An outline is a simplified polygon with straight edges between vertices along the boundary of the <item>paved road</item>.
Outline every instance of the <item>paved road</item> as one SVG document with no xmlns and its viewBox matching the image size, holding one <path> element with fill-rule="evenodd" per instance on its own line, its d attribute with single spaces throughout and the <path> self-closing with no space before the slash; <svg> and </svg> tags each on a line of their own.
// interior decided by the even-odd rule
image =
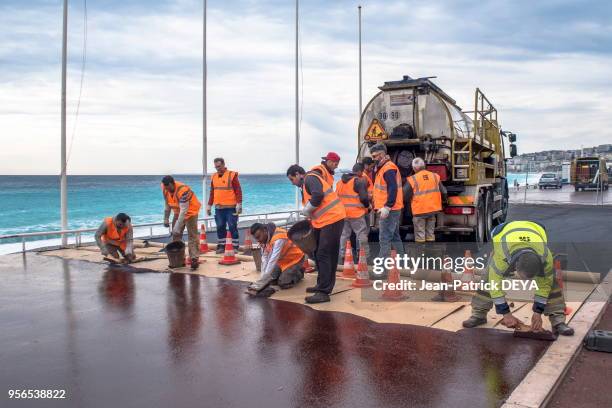
<svg viewBox="0 0 612 408">
<path fill-rule="evenodd" d="M 559 204 L 571 204 L 598 205 L 602 203 L 606 205 L 612 205 L 612 190 L 600 192 L 592 191 L 585 191 L 575 192 L 573 186 L 565 184 L 561 190 L 553 189 L 547 189 L 541 190 L 537 189 L 528 189 L 526 197 L 524 188 L 518 191 L 511 187 L 510 190 L 510 201 L 514 203 L 524 203 L 526 198 L 526 203 Z"/>
<path fill-rule="evenodd" d="M 28 253 L 0 257 L 0 345 L 0 390 L 0 407 L 29 407 L 28 401 L 8 401 L 7 389 L 66 389 L 67 400 L 44 401 L 44 407 L 225 407 L 483 407 L 500 406 L 546 349 L 546 342 L 512 338 L 511 334 L 490 329 L 465 330 L 455 333 L 409 325 L 379 324 L 348 314 L 316 311 L 299 304 L 267 299 L 253 299 L 243 293 L 247 284 L 184 274 L 135 273 L 80 261 L 70 261 Z"/>
<path fill-rule="evenodd" d="M 509 208 L 508 220 L 532 220 L 542 223 L 545 227 L 552 246 L 555 251 L 568 254 L 568 269 L 573 270 L 606 273 L 612 268 L 612 206 L 556 205 L 511 204 Z"/>
</svg>

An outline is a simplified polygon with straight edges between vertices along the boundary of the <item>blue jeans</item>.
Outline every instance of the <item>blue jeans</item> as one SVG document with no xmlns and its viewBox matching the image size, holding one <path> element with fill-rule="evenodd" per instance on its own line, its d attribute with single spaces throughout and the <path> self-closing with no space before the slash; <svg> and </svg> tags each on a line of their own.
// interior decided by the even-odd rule
<svg viewBox="0 0 612 408">
<path fill-rule="evenodd" d="M 224 209 L 215 208 L 215 220 L 217 231 L 218 243 L 224 246 L 227 232 L 228 229 L 231 234 L 234 248 L 236 249 L 239 245 L 238 220 L 238 215 L 235 214 L 236 210 L 235 208 L 222 208 Z"/>
<path fill-rule="evenodd" d="M 397 251 L 398 255 L 402 255 L 405 253 L 399 232 L 399 227 L 401 210 L 391 210 L 387 219 L 379 219 L 379 238 L 380 248 L 378 256 L 381 257 L 386 257 L 390 256 L 391 246 Z"/>
</svg>

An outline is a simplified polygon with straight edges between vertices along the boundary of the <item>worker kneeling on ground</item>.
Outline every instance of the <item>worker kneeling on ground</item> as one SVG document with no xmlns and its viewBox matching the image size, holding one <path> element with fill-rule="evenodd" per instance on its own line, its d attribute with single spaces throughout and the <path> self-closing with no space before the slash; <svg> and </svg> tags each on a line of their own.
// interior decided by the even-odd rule
<svg viewBox="0 0 612 408">
<path fill-rule="evenodd" d="M 447 193 L 446 189 L 442 183 L 438 174 L 426 170 L 426 165 L 422 158 L 417 157 L 412 161 L 413 175 L 407 178 L 408 183 L 404 186 L 404 198 L 406 203 L 410 205 L 412 216 L 414 230 L 415 242 L 420 243 L 435 241 L 435 236 L 436 216 L 442 209 L 442 203 L 447 200 Z"/>
<path fill-rule="evenodd" d="M 100 249 L 103 256 L 111 256 L 119 261 L 120 255 L 126 263 L 132 262 L 135 258 L 133 247 L 133 230 L 130 217 L 124 213 L 120 213 L 112 217 L 106 217 L 95 233 L 95 239 L 97 244 Z"/>
<path fill-rule="evenodd" d="M 339 260 L 343 260 L 345 251 L 346 243 L 354 232 L 360 248 L 365 248 L 366 258 L 369 256 L 368 235 L 368 228 L 365 216 L 368 212 L 370 201 L 368 197 L 367 182 L 362 178 L 363 168 L 362 164 L 357 163 L 352 167 L 352 172 L 343 174 L 341 179 L 336 184 L 336 192 L 345 208 L 346 218 L 340 240 Z"/>
<path fill-rule="evenodd" d="M 178 241 L 182 240 L 183 233 L 186 227 L 188 235 L 188 246 L 189 256 L 191 260 L 191 269 L 197 269 L 199 265 L 199 245 L 198 222 L 198 216 L 201 204 L 197 197 L 190 187 L 180 182 L 174 180 L 173 176 L 165 176 L 162 180 L 162 191 L 166 204 L 164 216 L 164 226 L 170 227 L 169 218 L 171 210 L 174 214 L 172 224 L 172 241 Z"/>
<path fill-rule="evenodd" d="M 249 286 L 249 292 L 256 294 L 261 292 L 271 285 L 277 285 L 282 289 L 286 289 L 292 287 L 304 278 L 304 273 L 303 263 L 304 259 L 304 253 L 287 237 L 287 230 L 277 226 L 273 223 L 264 224 L 256 223 L 251 226 L 250 231 L 255 240 L 260 244 L 262 259 L 261 267 L 262 275 L 260 279 Z M 270 291 L 269 296 L 274 291 Z"/>
<path fill-rule="evenodd" d="M 313 228 L 313 234 L 316 240 L 316 248 L 314 256 L 318 273 L 316 286 L 307 288 L 306 291 L 314 294 L 305 298 L 306 303 L 318 303 L 330 301 L 330 295 L 334 289 L 341 236 L 346 215 L 344 207 L 330 184 L 318 173 L 314 171 L 306 173 L 302 167 L 296 164 L 288 168 L 286 174 L 291 183 L 301 189 L 303 206 L 302 214 L 310 220 Z"/>
<path fill-rule="evenodd" d="M 573 335 L 574 330 L 565 323 L 565 305 L 562 289 L 556 280 L 552 253 L 547 245 L 547 237 L 544 227 L 535 222 L 527 221 L 513 221 L 499 225 L 492 231 L 493 251 L 490 257 L 486 277 L 491 288 L 488 292 L 479 290 L 472 299 L 472 316 L 467 320 L 463 322 L 463 327 L 470 328 L 485 324 L 488 311 L 495 305 L 497 313 L 503 315 L 501 324 L 510 328 L 517 328 L 521 322 L 512 314 L 502 289 L 502 279 L 508 279 L 511 272 L 515 271 L 519 278 L 526 280 L 533 280 L 538 287 L 535 292 L 531 325 L 533 331 L 539 331 L 543 328 L 541 315 L 545 314 L 549 318 L 554 332 L 566 336 Z"/>
</svg>

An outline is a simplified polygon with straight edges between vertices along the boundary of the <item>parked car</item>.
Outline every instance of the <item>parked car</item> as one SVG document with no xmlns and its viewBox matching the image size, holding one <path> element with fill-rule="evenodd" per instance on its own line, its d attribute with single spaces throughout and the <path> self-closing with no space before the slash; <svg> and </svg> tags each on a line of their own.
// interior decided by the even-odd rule
<svg viewBox="0 0 612 408">
<path fill-rule="evenodd" d="M 539 189 L 550 188 L 562 189 L 562 182 L 561 180 L 556 174 L 552 173 L 544 173 L 539 180 L 538 185 Z"/>
</svg>

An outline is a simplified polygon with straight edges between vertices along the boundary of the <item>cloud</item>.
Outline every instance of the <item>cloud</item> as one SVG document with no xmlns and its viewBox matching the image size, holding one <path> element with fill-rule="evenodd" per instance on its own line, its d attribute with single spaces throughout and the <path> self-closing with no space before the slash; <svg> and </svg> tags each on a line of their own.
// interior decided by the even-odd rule
<svg viewBox="0 0 612 408">
<path fill-rule="evenodd" d="M 402 75 L 421 76 L 438 75 L 437 83 L 463 107 L 470 110 L 475 86 L 481 87 L 499 110 L 502 127 L 518 133 L 521 152 L 611 142 L 609 109 L 612 84 L 609 78 L 611 27 L 602 14 L 610 9 L 605 1 L 586 7 L 563 1 L 522 2 L 414 1 L 365 1 L 364 6 L 364 105 L 384 81 L 399 79 Z M 202 46 L 201 1 L 90 3 L 88 29 L 88 61 L 80 114 L 69 165 L 71 174 L 127 174 L 200 172 L 201 166 L 201 52 Z M 231 0 L 217 4 L 209 3 L 208 52 L 208 113 L 209 159 L 223 155 L 231 166 L 244 172 L 281 172 L 294 161 L 294 79 L 293 8 L 288 2 Z M 0 9 L 0 109 L 5 148 L 0 153 L 0 174 L 55 174 L 59 173 L 60 11 L 57 2 L 38 1 L 25 6 L 20 2 L 10 2 Z M 343 158 L 342 167 L 348 167 L 355 156 L 358 115 L 356 2 L 302 2 L 302 79 L 301 162 L 313 165 L 323 153 L 335 149 Z M 71 8 L 68 130 L 71 135 L 78 93 L 83 23 L 80 6 L 76 1 Z"/>
</svg>

